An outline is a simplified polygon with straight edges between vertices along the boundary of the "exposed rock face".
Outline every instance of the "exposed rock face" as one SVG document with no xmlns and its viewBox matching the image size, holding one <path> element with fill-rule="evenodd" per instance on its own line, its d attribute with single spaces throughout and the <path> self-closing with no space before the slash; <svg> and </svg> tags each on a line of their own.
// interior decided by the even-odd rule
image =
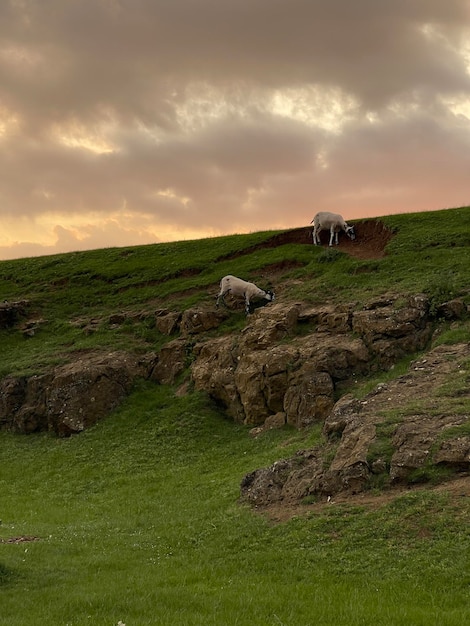
<svg viewBox="0 0 470 626">
<path fill-rule="evenodd" d="M 156 322 L 156 326 L 161 333 L 168 335 L 175 333 L 179 328 L 179 324 L 181 320 L 181 313 L 176 311 L 159 310 L 155 312 Z"/>
<path fill-rule="evenodd" d="M 468 423 L 468 414 L 446 398 L 445 391 L 439 390 L 440 384 L 445 385 L 453 377 L 463 380 L 463 393 L 467 393 L 464 379 L 470 377 L 468 366 L 470 355 L 470 344 L 460 344 L 451 346 L 439 346 L 427 354 L 425 358 L 413 363 L 409 373 L 389 383 L 379 385 L 362 402 L 349 395 L 344 396 L 336 403 L 324 422 L 323 432 L 328 443 L 317 448 L 299 453 L 290 459 L 279 461 L 270 467 L 256 470 L 245 477 L 241 485 L 242 499 L 256 506 L 265 506 L 283 501 L 292 503 L 308 496 L 332 496 L 340 492 L 357 493 L 370 485 L 376 475 L 381 475 L 390 483 L 409 482 L 418 471 L 424 473 L 431 467 L 447 466 L 466 471 L 470 470 L 470 437 L 459 429 Z M 426 412 L 415 415 L 412 410 L 415 398 L 420 398 L 420 404 Z M 388 441 L 391 446 L 389 450 L 380 445 Z"/>
<path fill-rule="evenodd" d="M 243 406 L 241 402 L 235 380 L 234 373 L 237 367 L 237 357 L 236 340 L 229 335 L 203 344 L 197 344 L 194 349 L 195 361 L 191 368 L 192 376 L 195 383 L 196 389 L 204 389 L 216 400 L 225 406 L 229 415 L 236 421 L 242 422 L 245 417 Z"/>
<path fill-rule="evenodd" d="M 410 299 L 406 306 L 398 308 L 389 299 L 372 303 L 367 310 L 354 312 L 352 320 L 352 330 L 361 336 L 371 353 L 376 356 L 380 367 L 387 369 L 398 359 L 408 353 L 423 349 L 427 344 L 430 338 L 431 328 L 428 317 L 429 300 L 421 294 Z"/>
<path fill-rule="evenodd" d="M 227 318 L 228 314 L 226 312 L 217 310 L 203 310 L 196 308 L 192 308 L 185 311 L 182 315 L 180 323 L 180 330 L 183 335 L 195 335 L 218 327 L 223 320 Z"/>
<path fill-rule="evenodd" d="M 182 313 L 163 309 L 154 313 L 155 324 L 164 336 L 178 335 L 157 352 L 138 357 L 120 352 L 81 354 L 75 361 L 29 377 L 7 377 L 0 381 L 0 427 L 23 433 L 49 430 L 63 436 L 81 432 L 103 418 L 125 398 L 137 377 L 143 377 L 161 384 L 173 384 L 189 369 L 195 388 L 206 391 L 237 422 L 253 425 L 252 436 L 287 423 L 302 429 L 316 422 L 322 423 L 326 444 L 251 473 L 243 480 L 242 497 L 258 506 L 280 501 L 296 501 L 310 495 L 331 495 L 341 491 L 356 492 L 367 487 L 376 475 L 386 475 L 390 482 L 401 482 L 430 463 L 464 469 L 470 465 L 470 437 L 463 432 L 452 438 L 441 437 L 445 431 L 462 423 L 462 419 L 449 411 L 436 418 L 433 411 L 426 417 L 411 414 L 386 428 L 394 427 L 390 439 L 393 448 L 387 456 L 380 451 L 386 398 L 399 407 L 400 389 L 419 384 L 419 375 L 430 367 L 438 370 L 452 363 L 446 348 L 436 349 L 428 360 L 418 363 L 410 375 L 378 387 L 362 403 L 347 395 L 334 402 L 338 383 L 381 368 L 388 368 L 403 354 L 420 350 L 426 346 L 432 331 L 426 297 L 418 296 L 399 303 L 392 298 L 379 300 L 358 311 L 353 305 L 316 307 L 293 303 L 276 303 L 259 309 L 248 317 L 244 330 L 210 339 L 206 333 L 217 327 L 229 314 L 226 310 L 192 309 Z M 452 302 L 440 312 L 447 320 L 466 313 L 458 302 Z M 117 315 L 111 321 L 118 326 L 128 318 Z M 12 323 L 18 326 L 18 317 L 12 316 Z"/>
<path fill-rule="evenodd" d="M 305 308 L 301 305 L 277 304 L 258 310 L 238 337 L 226 337 L 209 341 L 197 346 L 191 372 L 196 388 L 204 390 L 224 406 L 235 420 L 248 424 L 260 425 L 271 415 L 281 412 L 286 413 L 288 423 L 300 428 L 325 419 L 333 407 L 335 383 L 358 374 L 365 374 L 372 369 L 387 368 L 403 355 L 423 348 L 430 339 L 431 327 L 427 313 L 427 299 L 423 296 L 417 296 L 398 308 L 392 300 L 379 301 L 362 311 L 354 311 L 352 305 L 336 308 L 330 306 Z M 300 327 L 308 334 L 297 336 Z"/>
<path fill-rule="evenodd" d="M 156 357 L 150 359 L 149 366 L 150 364 L 149 378 L 162 384 L 172 384 L 183 371 L 186 367 L 187 353 L 187 342 L 183 339 L 176 339 L 164 345 Z"/>
<path fill-rule="evenodd" d="M 80 432 L 104 417 L 121 402 L 128 393 L 135 378 L 143 373 L 138 361 L 126 353 L 115 352 L 106 354 L 94 354 L 81 357 L 72 363 L 56 367 L 50 372 L 43 375 L 18 378 L 6 377 L 0 383 L 0 424 L 5 428 L 18 432 L 28 433 L 43 430 L 49 430 L 63 436 Z"/>
</svg>

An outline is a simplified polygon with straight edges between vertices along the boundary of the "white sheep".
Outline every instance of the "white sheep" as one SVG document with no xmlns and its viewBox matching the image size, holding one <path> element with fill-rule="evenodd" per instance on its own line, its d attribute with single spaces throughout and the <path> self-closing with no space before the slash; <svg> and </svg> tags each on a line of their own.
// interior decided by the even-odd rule
<svg viewBox="0 0 470 626">
<path fill-rule="evenodd" d="M 217 297 L 216 306 L 219 306 L 220 298 L 225 305 L 225 295 L 230 292 L 234 296 L 239 296 L 244 297 L 245 303 L 245 310 L 246 314 L 250 314 L 250 301 L 255 298 L 263 298 L 269 301 L 273 301 L 275 297 L 273 292 L 269 290 L 264 290 L 258 287 L 253 283 L 245 281 L 232 275 L 227 275 L 221 279 L 220 286 L 220 291 Z"/>
<path fill-rule="evenodd" d="M 329 246 L 333 246 L 333 238 L 335 238 L 336 245 L 338 245 L 338 233 L 342 230 L 346 233 L 351 240 L 355 240 L 355 234 L 354 227 L 347 224 L 341 215 L 328 212 L 318 212 L 315 216 L 311 223 L 314 223 L 313 236 L 313 243 L 316 245 L 321 243 L 319 233 L 323 230 L 330 230 L 330 237 Z"/>
</svg>

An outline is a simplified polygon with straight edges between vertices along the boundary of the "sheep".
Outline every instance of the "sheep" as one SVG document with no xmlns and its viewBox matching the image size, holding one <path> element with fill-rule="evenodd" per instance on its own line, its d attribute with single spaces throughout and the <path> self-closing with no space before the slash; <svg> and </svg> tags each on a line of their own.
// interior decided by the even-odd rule
<svg viewBox="0 0 470 626">
<path fill-rule="evenodd" d="M 321 243 L 319 233 L 323 230 L 330 229 L 330 237 L 329 246 L 332 246 L 334 237 L 336 245 L 338 245 L 338 234 L 342 229 L 346 233 L 351 240 L 355 240 L 355 234 L 354 227 L 347 224 L 341 215 L 328 212 L 318 212 L 315 216 L 311 223 L 314 223 L 313 236 L 313 243 L 316 245 Z"/>
<path fill-rule="evenodd" d="M 273 301 L 275 297 L 274 293 L 269 290 L 264 290 L 258 287 L 253 283 L 245 281 L 232 275 L 227 275 L 221 279 L 220 286 L 220 291 L 217 297 L 216 304 L 218 308 L 220 300 L 225 304 L 225 295 L 230 292 L 234 296 L 239 296 L 244 297 L 245 303 L 245 312 L 248 316 L 250 312 L 250 301 L 254 298 L 263 298 L 269 301 Z"/>
</svg>

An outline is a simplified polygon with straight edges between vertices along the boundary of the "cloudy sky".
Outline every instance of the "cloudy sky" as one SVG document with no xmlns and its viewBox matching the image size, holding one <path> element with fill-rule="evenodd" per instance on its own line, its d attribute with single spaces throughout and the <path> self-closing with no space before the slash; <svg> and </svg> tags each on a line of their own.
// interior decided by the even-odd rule
<svg viewBox="0 0 470 626">
<path fill-rule="evenodd" d="M 459 0 L 0 0 L 0 259 L 301 226 L 309 224 L 317 210 L 339 211 L 347 219 L 470 205 L 470 2 Z"/>
</svg>

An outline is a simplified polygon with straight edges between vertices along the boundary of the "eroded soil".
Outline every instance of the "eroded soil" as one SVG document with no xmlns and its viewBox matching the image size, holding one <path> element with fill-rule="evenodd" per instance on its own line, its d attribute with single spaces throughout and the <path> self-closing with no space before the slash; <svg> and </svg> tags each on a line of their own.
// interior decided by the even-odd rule
<svg viewBox="0 0 470 626">
<path fill-rule="evenodd" d="M 393 232 L 380 221 L 371 219 L 358 222 L 354 224 L 356 235 L 356 239 L 352 242 L 344 233 L 340 233 L 338 246 L 333 246 L 341 251 L 360 259 L 373 259 L 382 258 L 385 254 L 385 248 L 393 236 Z M 287 231 L 274 236 L 262 243 L 249 249 L 247 249 L 232 256 L 227 256 L 226 258 L 232 258 L 261 248 L 274 247 L 291 243 L 298 244 L 309 244 L 313 245 L 312 238 L 313 226 L 309 226 Z M 320 235 L 321 242 L 323 247 L 328 247 L 329 237 L 329 232 L 323 231 Z"/>
</svg>

